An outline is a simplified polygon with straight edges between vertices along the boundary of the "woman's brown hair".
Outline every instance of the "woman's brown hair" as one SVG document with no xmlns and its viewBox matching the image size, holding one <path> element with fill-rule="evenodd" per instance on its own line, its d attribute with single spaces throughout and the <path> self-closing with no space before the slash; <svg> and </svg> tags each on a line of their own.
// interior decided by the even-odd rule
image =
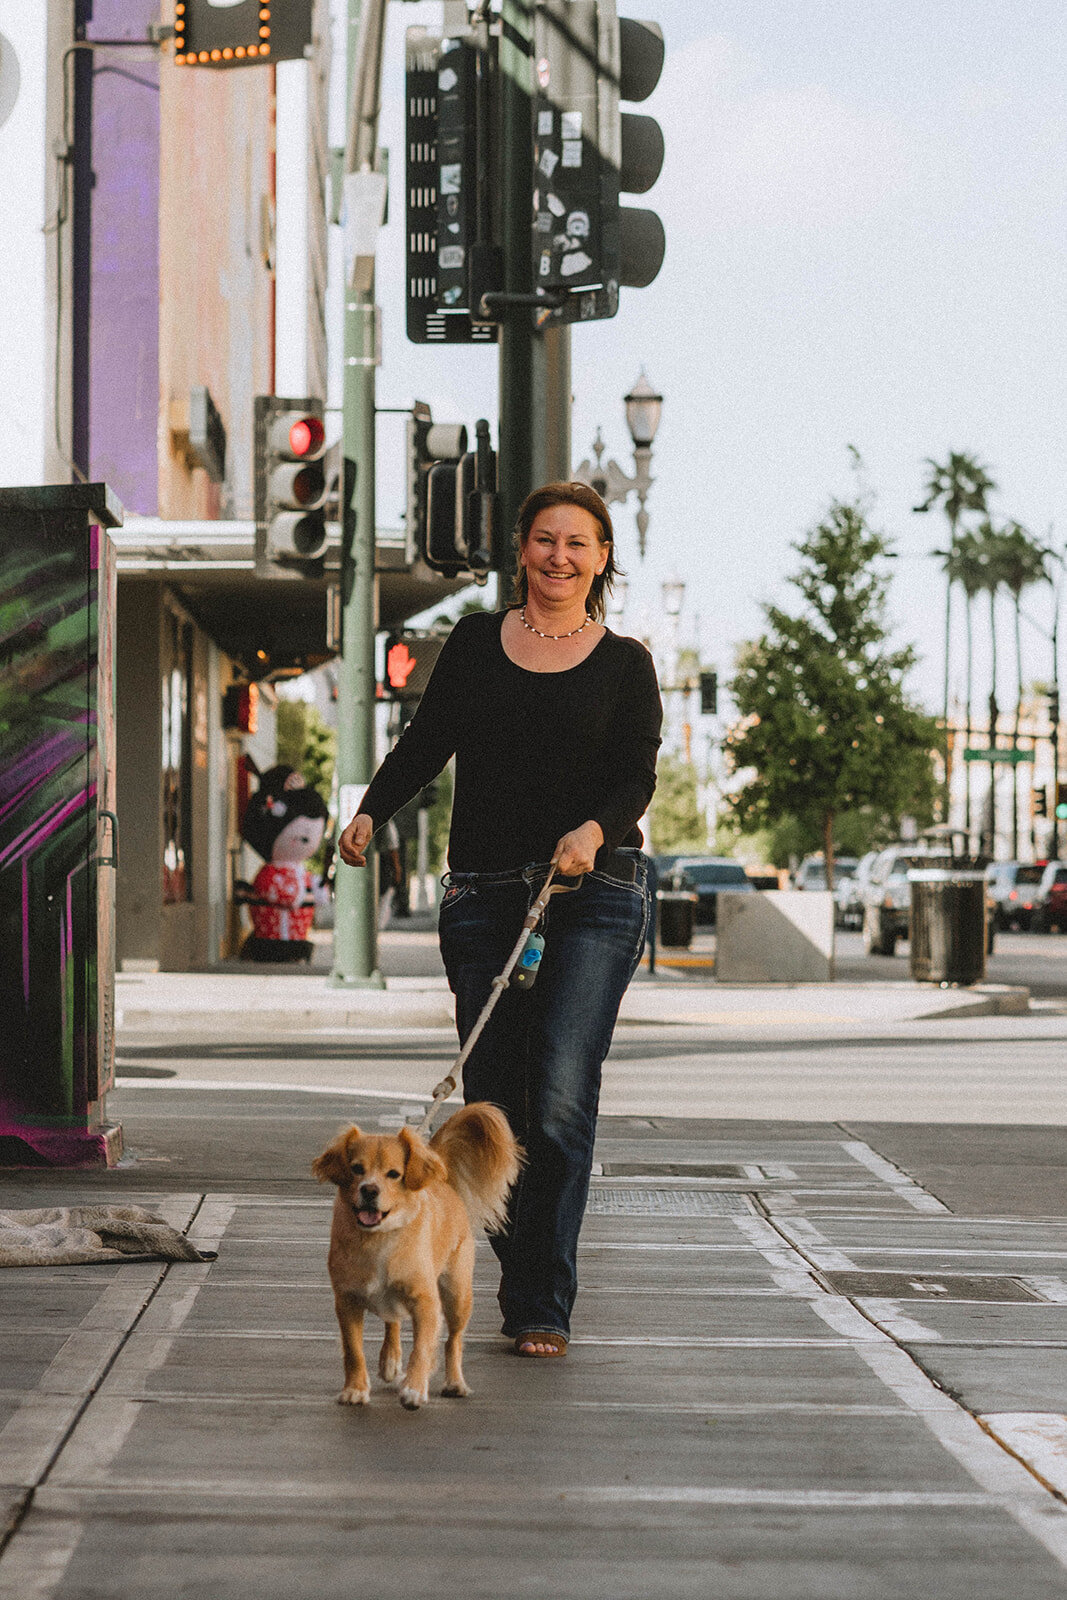
<svg viewBox="0 0 1067 1600">
<path fill-rule="evenodd" d="M 608 507 L 599 494 L 586 484 L 577 481 L 549 483 L 533 491 L 520 506 L 513 540 L 517 556 L 523 551 L 534 522 L 540 513 L 560 505 L 572 505 L 587 511 L 599 523 L 599 545 L 607 547 L 607 563 L 603 572 L 595 577 L 586 602 L 586 611 L 596 622 L 603 622 L 606 612 L 606 595 L 610 594 L 614 579 L 620 572 L 614 558 L 614 532 Z M 512 606 L 524 606 L 529 598 L 526 569 L 519 565 L 514 578 Z"/>
</svg>

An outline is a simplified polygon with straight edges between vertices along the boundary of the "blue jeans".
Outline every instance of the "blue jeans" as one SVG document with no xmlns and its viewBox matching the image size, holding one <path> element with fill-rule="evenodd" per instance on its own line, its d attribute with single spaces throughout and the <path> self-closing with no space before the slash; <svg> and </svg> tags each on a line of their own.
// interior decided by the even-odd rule
<svg viewBox="0 0 1067 1600">
<path fill-rule="evenodd" d="M 605 871 L 588 872 L 576 891 L 551 897 L 540 930 L 547 941 L 534 987 L 504 990 L 464 1069 L 465 1101 L 488 1100 L 503 1109 L 526 1154 L 526 1166 L 512 1196 L 507 1231 L 490 1239 L 502 1267 L 503 1332 L 512 1338 L 533 1329 L 566 1333 L 577 1290 L 576 1247 L 588 1195 L 603 1061 L 610 1045 L 621 999 L 638 963 L 644 945 L 651 904 L 647 883 L 647 859 L 638 849 L 616 851 Z M 456 998 L 456 1021 L 461 1042 L 469 1035 L 519 935 L 524 917 L 547 877 L 547 863 L 504 873 L 449 874 L 440 913 L 440 945 L 449 983 Z"/>
</svg>

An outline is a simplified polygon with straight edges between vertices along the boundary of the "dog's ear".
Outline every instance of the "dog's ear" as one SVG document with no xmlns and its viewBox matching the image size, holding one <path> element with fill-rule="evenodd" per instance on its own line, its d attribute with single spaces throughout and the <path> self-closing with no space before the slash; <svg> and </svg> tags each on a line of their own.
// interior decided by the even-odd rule
<svg viewBox="0 0 1067 1600">
<path fill-rule="evenodd" d="M 433 1179 L 447 1180 L 447 1168 L 439 1156 L 426 1145 L 420 1137 L 406 1127 L 400 1129 L 398 1137 L 407 1154 L 404 1177 L 405 1187 L 410 1190 L 420 1189 Z"/>
<path fill-rule="evenodd" d="M 322 1182 L 329 1181 L 339 1186 L 348 1181 L 351 1175 L 348 1156 L 349 1141 L 361 1136 L 361 1130 L 354 1124 L 343 1130 L 312 1163 L 311 1172 Z"/>
</svg>

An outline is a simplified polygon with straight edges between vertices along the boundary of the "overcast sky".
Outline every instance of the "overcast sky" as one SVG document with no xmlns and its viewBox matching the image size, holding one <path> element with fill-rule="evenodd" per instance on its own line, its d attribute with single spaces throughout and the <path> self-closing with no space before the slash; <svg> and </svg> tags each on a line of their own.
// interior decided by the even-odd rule
<svg viewBox="0 0 1067 1600">
<path fill-rule="evenodd" d="M 1067 207 L 1067 39 L 1061 0 L 735 0 L 638 0 L 635 10 L 661 22 L 668 50 L 661 85 L 644 108 L 663 124 L 668 158 L 660 181 L 645 201 L 665 219 L 666 264 L 650 289 L 624 292 L 617 318 L 573 331 L 574 462 L 586 456 L 598 423 L 619 464 L 633 468 L 621 400 L 642 366 L 666 398 L 654 455 L 648 558 L 638 563 L 632 505 L 617 509 L 621 560 L 630 573 L 633 632 L 655 620 L 662 578 L 676 572 L 688 581 L 683 635 L 699 623 L 704 659 L 728 672 L 736 643 L 760 629 L 760 602 L 790 599 L 782 580 L 797 564 L 790 545 L 817 520 L 832 496 L 853 492 L 847 444 L 862 453 L 878 521 L 898 543 L 891 602 L 900 637 L 915 641 L 925 659 L 912 687 L 933 708 L 940 703 L 944 592 L 931 549 L 944 543 L 944 519 L 910 513 L 921 496 L 925 456 L 975 451 L 1000 486 L 992 509 L 1062 546 L 1067 534 L 1064 457 L 1067 434 Z M 495 414 L 496 353 L 416 347 L 405 342 L 402 297 L 402 31 L 407 24 L 434 21 L 436 6 L 391 5 L 382 138 L 393 150 L 392 219 L 378 261 L 385 338 L 379 404 L 426 398 L 442 421 Z M 380 521 L 395 522 L 401 494 L 383 421 Z M 1027 655 L 1032 676 L 1048 676 L 1049 645 L 1030 629 Z M 1050 596 L 1027 601 L 1036 619 L 1049 626 Z M 1011 700 L 1009 663 L 1000 699 Z"/>
</svg>

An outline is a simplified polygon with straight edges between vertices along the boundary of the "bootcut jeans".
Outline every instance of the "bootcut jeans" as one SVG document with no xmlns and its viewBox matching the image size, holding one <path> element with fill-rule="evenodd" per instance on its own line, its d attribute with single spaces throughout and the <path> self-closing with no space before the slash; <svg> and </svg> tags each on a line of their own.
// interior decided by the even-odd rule
<svg viewBox="0 0 1067 1600">
<path fill-rule="evenodd" d="M 577 1287 L 577 1242 L 588 1196 L 603 1061 L 610 1045 L 621 999 L 641 957 L 651 909 L 647 858 L 637 849 L 620 849 L 604 867 L 587 873 L 575 891 L 551 897 L 540 928 L 546 944 L 533 988 L 504 990 L 464 1069 L 464 1100 L 488 1100 L 502 1109 L 525 1152 L 525 1166 L 511 1198 L 507 1229 L 489 1239 L 502 1268 L 503 1333 L 512 1338 L 536 1330 L 568 1333 Z M 447 874 L 438 932 L 448 981 L 456 999 L 456 1021 L 461 1043 L 471 1032 L 518 937 L 525 916 L 544 883 L 550 866 L 543 862 L 509 872 Z"/>
</svg>

